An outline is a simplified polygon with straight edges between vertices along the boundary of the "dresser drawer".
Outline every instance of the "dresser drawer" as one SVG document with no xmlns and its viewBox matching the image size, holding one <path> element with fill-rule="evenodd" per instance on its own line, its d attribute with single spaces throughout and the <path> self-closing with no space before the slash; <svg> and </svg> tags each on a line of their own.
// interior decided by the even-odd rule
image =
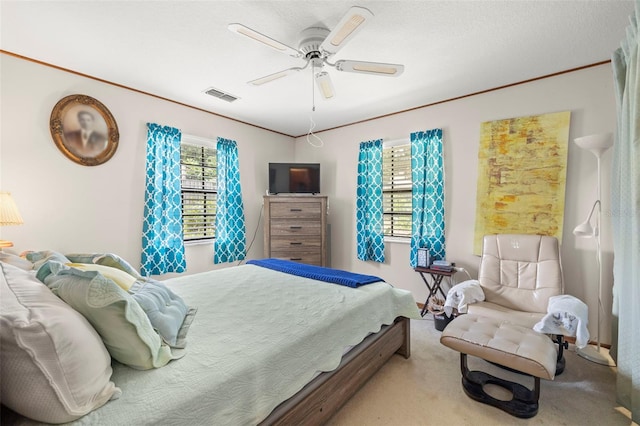
<svg viewBox="0 0 640 426">
<path fill-rule="evenodd" d="M 319 253 L 322 245 L 320 236 L 315 237 L 303 236 L 295 236 L 287 238 L 272 238 L 271 243 L 271 249 L 272 255 L 276 252 L 281 252 L 286 251 L 295 253 L 296 252 L 315 252 Z"/>
<path fill-rule="evenodd" d="M 270 212 L 271 218 L 294 219 L 298 218 L 311 219 L 319 219 L 321 216 L 322 207 L 320 202 L 308 202 L 286 203 L 272 202 L 270 208 Z"/>
<path fill-rule="evenodd" d="M 322 232 L 321 224 L 320 221 L 288 220 L 280 220 L 272 219 L 270 230 L 272 238 L 280 236 L 293 236 L 297 235 L 320 236 Z"/>
<path fill-rule="evenodd" d="M 319 253 L 315 254 L 310 253 L 286 254 L 272 254 L 272 258 L 287 260 L 313 265 L 322 266 L 321 256 Z"/>
</svg>

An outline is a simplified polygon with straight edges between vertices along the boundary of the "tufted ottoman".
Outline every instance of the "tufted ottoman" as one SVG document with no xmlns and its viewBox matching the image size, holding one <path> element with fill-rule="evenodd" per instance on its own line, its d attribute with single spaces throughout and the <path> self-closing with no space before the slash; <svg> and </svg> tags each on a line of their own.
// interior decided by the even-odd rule
<svg viewBox="0 0 640 426">
<path fill-rule="evenodd" d="M 463 387 L 466 394 L 475 400 L 492 405 L 518 417 L 527 418 L 536 416 L 538 409 L 540 378 L 554 380 L 557 356 L 556 348 L 551 338 L 547 335 L 538 333 L 531 329 L 512 324 L 502 320 L 469 314 L 459 316 L 446 326 L 440 338 L 442 344 L 459 352 Z M 520 384 L 496 377 L 481 371 L 469 371 L 467 364 L 467 355 L 475 356 L 523 374 L 534 376 L 534 388 L 531 390 Z M 483 388 L 487 384 L 499 385 L 513 393 L 513 398 L 507 401 L 496 399 L 485 392 Z"/>
</svg>

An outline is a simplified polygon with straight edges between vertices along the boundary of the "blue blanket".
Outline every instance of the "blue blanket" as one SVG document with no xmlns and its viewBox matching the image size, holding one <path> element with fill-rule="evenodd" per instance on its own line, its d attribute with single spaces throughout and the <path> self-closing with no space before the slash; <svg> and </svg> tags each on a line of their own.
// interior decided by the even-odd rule
<svg viewBox="0 0 640 426">
<path fill-rule="evenodd" d="M 380 278 L 375 276 L 359 274 L 341 270 L 324 267 L 305 264 L 285 260 L 269 258 L 271 259 L 251 260 L 247 261 L 247 264 L 252 264 L 290 274 L 327 282 L 333 283 L 355 288 L 361 285 L 384 281 Z"/>
</svg>

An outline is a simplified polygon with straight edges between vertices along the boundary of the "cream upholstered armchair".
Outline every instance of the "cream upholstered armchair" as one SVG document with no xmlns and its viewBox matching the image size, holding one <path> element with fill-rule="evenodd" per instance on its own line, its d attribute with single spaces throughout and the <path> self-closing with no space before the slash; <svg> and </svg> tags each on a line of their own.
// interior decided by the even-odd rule
<svg viewBox="0 0 640 426">
<path fill-rule="evenodd" d="M 504 320 L 531 329 L 546 316 L 550 297 L 561 295 L 564 289 L 563 277 L 558 240 L 550 236 L 515 234 L 498 234 L 496 235 L 486 235 L 483 240 L 483 247 L 478 276 L 478 281 L 484 294 L 484 300 L 467 304 L 467 313 Z M 556 374 L 560 374 L 564 368 L 563 350 L 569 346 L 561 334 L 557 334 L 553 340 L 559 344 Z"/>
<path fill-rule="evenodd" d="M 483 250 L 478 275 L 478 280 L 484 293 L 485 300 L 468 305 L 468 312 L 483 316 L 498 317 L 526 327 L 532 327 L 546 315 L 549 298 L 563 293 L 563 278 L 558 241 L 555 237 L 537 235 L 499 234 L 497 235 L 486 235 L 483 240 Z"/>
<path fill-rule="evenodd" d="M 554 237 L 535 235 L 501 234 L 484 236 L 478 280 L 469 280 L 455 285 L 448 292 L 444 309 L 457 309 L 459 313 L 467 313 L 452 320 L 443 330 L 440 341 L 444 345 L 459 352 L 463 388 L 466 394 L 474 400 L 494 406 L 517 417 L 526 418 L 535 416 L 538 411 L 541 379 L 552 380 L 564 370 L 565 361 L 562 353 L 568 346 L 563 336 L 576 336 L 576 347 L 588 344 L 588 331 L 586 327 L 588 308 L 583 302 L 573 296 L 563 294 L 563 277 L 558 240 Z M 477 357 L 512 371 L 533 377 L 533 388 L 478 370 L 469 370 L 467 363 L 467 356 Z M 495 398 L 484 390 L 487 384 L 500 386 L 513 395 L 510 399 Z"/>
</svg>

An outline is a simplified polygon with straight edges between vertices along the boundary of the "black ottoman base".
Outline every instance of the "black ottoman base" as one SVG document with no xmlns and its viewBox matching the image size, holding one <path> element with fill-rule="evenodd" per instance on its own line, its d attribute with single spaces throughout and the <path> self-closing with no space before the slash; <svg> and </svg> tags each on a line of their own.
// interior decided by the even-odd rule
<svg viewBox="0 0 640 426">
<path fill-rule="evenodd" d="M 481 371 L 469 371 L 467 364 L 467 354 L 460 353 L 460 357 L 461 361 L 462 385 L 465 392 L 469 397 L 477 401 L 494 406 L 516 417 L 523 418 L 530 418 L 536 415 L 538 411 L 538 406 L 540 382 L 540 378 L 534 376 L 534 389 L 531 390 L 520 384 L 496 377 Z M 491 384 L 499 386 L 511 392 L 514 397 L 510 400 L 503 400 L 497 399 L 486 393 L 483 388 L 486 384 Z"/>
</svg>

